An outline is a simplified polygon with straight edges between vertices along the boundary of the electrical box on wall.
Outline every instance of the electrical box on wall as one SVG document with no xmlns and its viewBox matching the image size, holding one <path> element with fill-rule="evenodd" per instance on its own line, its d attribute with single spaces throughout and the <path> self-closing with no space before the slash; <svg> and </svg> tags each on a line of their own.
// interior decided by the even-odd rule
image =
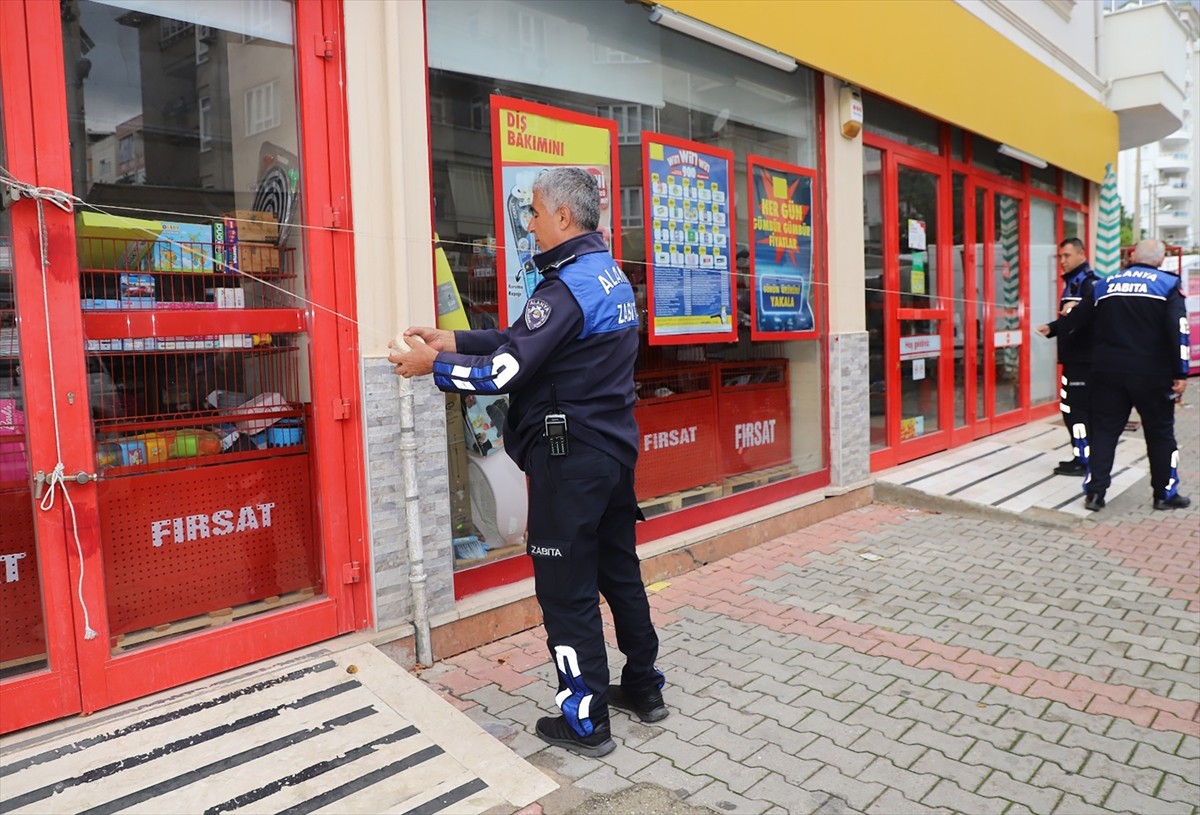
<svg viewBox="0 0 1200 815">
<path fill-rule="evenodd" d="M 863 109 L 861 93 L 859 89 L 848 85 L 843 85 L 840 91 L 840 113 L 839 117 L 843 136 L 852 139 L 858 136 L 862 128 L 863 120 Z"/>
</svg>

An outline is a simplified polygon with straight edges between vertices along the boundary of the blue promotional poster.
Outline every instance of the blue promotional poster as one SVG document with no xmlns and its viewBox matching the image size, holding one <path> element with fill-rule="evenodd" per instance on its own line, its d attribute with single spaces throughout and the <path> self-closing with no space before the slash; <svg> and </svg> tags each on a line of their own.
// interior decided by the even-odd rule
<svg viewBox="0 0 1200 815">
<path fill-rule="evenodd" d="M 751 155 L 747 160 L 752 211 L 751 220 L 750 284 L 751 288 L 751 339 L 758 340 L 808 339 L 817 337 L 813 288 L 813 192 L 815 175 L 812 171 Z"/>
<path fill-rule="evenodd" d="M 654 344 L 678 344 L 695 342 L 698 336 L 709 342 L 735 341 L 737 333 L 736 302 L 733 289 L 734 223 L 731 188 L 733 153 L 655 133 L 643 132 L 644 198 L 649 318 L 649 343 Z"/>
</svg>

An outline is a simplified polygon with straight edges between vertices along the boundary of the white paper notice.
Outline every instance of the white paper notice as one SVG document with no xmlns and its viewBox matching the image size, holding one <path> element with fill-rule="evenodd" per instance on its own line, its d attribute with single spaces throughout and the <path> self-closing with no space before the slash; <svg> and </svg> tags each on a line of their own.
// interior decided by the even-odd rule
<svg viewBox="0 0 1200 815">
<path fill-rule="evenodd" d="M 912 375 L 914 381 L 924 379 L 926 374 L 925 367 L 925 359 L 915 359 L 913 362 Z"/>
<path fill-rule="evenodd" d="M 926 226 L 924 221 L 908 219 L 908 243 L 910 251 L 924 251 L 926 248 Z"/>
</svg>

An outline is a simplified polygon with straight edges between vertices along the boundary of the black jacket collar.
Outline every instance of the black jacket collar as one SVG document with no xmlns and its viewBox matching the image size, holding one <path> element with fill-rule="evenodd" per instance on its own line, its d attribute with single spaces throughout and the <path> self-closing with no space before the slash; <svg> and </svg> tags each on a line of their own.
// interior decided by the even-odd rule
<svg viewBox="0 0 1200 815">
<path fill-rule="evenodd" d="M 556 270 L 580 255 L 603 251 L 607 251 L 607 247 L 602 236 L 599 232 L 594 231 L 575 236 L 552 248 L 533 257 L 533 261 L 540 271 Z"/>
<path fill-rule="evenodd" d="M 1062 273 L 1061 277 L 1065 281 L 1069 281 L 1077 277 L 1086 277 L 1090 275 L 1094 275 L 1094 272 L 1087 261 L 1085 261 L 1071 271 Z"/>
</svg>

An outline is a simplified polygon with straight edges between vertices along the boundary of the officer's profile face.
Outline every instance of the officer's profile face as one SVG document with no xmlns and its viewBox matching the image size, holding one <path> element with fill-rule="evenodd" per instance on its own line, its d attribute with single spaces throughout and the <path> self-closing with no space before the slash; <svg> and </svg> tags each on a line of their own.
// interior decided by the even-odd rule
<svg viewBox="0 0 1200 815">
<path fill-rule="evenodd" d="M 557 246 L 569 237 L 565 228 L 569 225 L 569 218 L 564 217 L 563 212 L 564 208 L 560 207 L 558 211 L 550 211 L 539 190 L 534 190 L 531 208 L 532 215 L 528 228 L 529 232 L 534 235 L 540 252 L 544 252 Z"/>
<path fill-rule="evenodd" d="M 1085 254 L 1073 245 L 1069 244 L 1067 246 L 1058 248 L 1056 256 L 1059 264 L 1063 272 L 1069 272 L 1073 270 L 1083 263 L 1086 258 Z"/>
</svg>

